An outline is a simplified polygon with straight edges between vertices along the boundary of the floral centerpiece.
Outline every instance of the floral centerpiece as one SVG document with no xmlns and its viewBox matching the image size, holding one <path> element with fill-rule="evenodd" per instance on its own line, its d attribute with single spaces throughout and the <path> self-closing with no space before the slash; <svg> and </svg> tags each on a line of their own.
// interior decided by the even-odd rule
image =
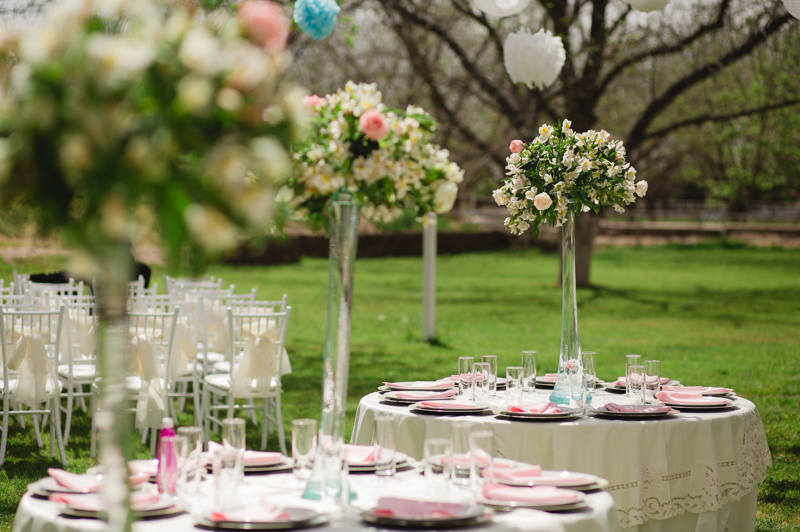
<svg viewBox="0 0 800 532">
<path fill-rule="evenodd" d="M 577 133 L 572 130 L 570 121 L 565 119 L 554 126 L 542 125 L 536 138 L 527 145 L 520 140 L 513 140 L 510 144 L 511 155 L 507 158 L 507 174 L 503 186 L 493 191 L 493 196 L 498 205 L 507 207 L 510 215 L 503 223 L 515 234 L 533 233 L 537 237 L 542 223 L 562 228 L 562 328 L 558 378 L 550 400 L 562 404 L 573 404 L 581 407 L 590 400 L 583 384 L 582 367 L 577 321 L 577 311 L 574 269 L 574 217 L 576 213 L 592 211 L 596 213 L 603 207 L 612 206 L 618 212 L 624 212 L 624 208 L 646 193 L 648 185 L 646 181 L 636 181 L 636 170 L 626 161 L 626 151 L 621 141 L 611 139 L 606 130 Z"/>
<path fill-rule="evenodd" d="M 344 89 L 323 97 L 309 96 L 306 102 L 312 114 L 312 133 L 303 144 L 295 147 L 293 158 L 295 172 L 277 198 L 290 205 L 298 216 L 307 218 L 315 228 L 327 223 L 330 202 L 339 191 L 350 192 L 363 207 L 364 217 L 379 223 L 387 223 L 400 216 L 403 207 L 414 208 L 418 217 L 423 220 L 428 212 L 446 212 L 452 208 L 463 173 L 456 163 L 449 161 L 449 152 L 432 143 L 434 120 L 420 107 L 409 106 L 405 111 L 386 108 L 375 84 L 358 84 L 349 81 Z"/>
<path fill-rule="evenodd" d="M 350 317 L 359 220 L 361 208 L 367 218 L 378 223 L 386 223 L 398 217 L 404 208 L 413 209 L 424 224 L 429 212 L 445 212 L 452 208 L 463 174 L 458 165 L 450 161 L 448 152 L 432 143 L 434 120 L 420 108 L 411 106 L 404 111 L 386 108 L 375 85 L 348 82 L 345 88 L 325 97 L 311 96 L 305 100 L 312 113 L 311 134 L 306 141 L 296 146 L 293 154 L 294 174 L 278 194 L 278 199 L 289 205 L 297 216 L 309 220 L 313 227 L 328 227 L 330 238 L 329 283 L 324 361 L 323 396 L 319 439 L 320 447 L 304 498 L 341 497 L 345 414 L 349 361 Z"/>
<path fill-rule="evenodd" d="M 185 2 L 146 0 L 67 0 L 53 4 L 46 16 L 17 31 L 0 31 L 0 203 L 23 202 L 33 208 L 42 228 L 57 228 L 91 261 L 80 261 L 98 281 L 99 334 L 98 361 L 103 377 L 101 409 L 95 419 L 99 431 L 110 531 L 129 530 L 126 459 L 129 427 L 123 383 L 127 342 L 125 292 L 132 267 L 130 247 L 135 207 L 149 208 L 161 229 L 162 241 L 172 259 L 218 252 L 235 244 L 238 228 L 263 227 L 274 195 L 275 182 L 290 165 L 289 148 L 302 135 L 307 116 L 301 93 L 284 79 L 290 57 L 285 49 L 290 22 L 279 5 L 257 0 L 242 2 L 237 15 L 226 10 L 208 13 Z"/>
</svg>

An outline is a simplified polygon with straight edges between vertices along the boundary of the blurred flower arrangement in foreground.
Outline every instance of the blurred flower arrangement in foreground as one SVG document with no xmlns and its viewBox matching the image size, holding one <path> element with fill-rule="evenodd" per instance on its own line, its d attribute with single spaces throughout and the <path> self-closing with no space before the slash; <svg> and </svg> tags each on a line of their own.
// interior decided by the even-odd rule
<svg viewBox="0 0 800 532">
<path fill-rule="evenodd" d="M 432 143 L 435 122 L 422 108 L 409 106 L 405 112 L 384 107 L 381 94 L 374 84 L 359 84 L 348 82 L 345 88 L 325 97 L 309 96 L 305 101 L 312 113 L 312 131 L 306 142 L 296 146 L 293 156 L 295 170 L 288 183 L 278 194 L 278 200 L 288 204 L 299 218 L 307 218 L 316 229 L 326 224 L 328 206 L 334 195 L 341 191 L 351 193 L 362 204 L 364 217 L 379 223 L 388 223 L 402 214 L 402 208 L 414 208 L 418 217 L 424 221 L 428 212 L 446 212 L 452 208 L 464 172 L 457 164 L 449 160 L 449 152 Z"/>
<path fill-rule="evenodd" d="M 279 5 L 259 0 L 246 0 L 235 15 L 223 10 L 206 12 L 183 3 L 163 3 L 152 0 L 67 0 L 53 5 L 43 22 L 15 33 L 3 30 L 0 45 L 3 69 L 0 90 L 0 203 L 22 200 L 35 207 L 43 228 L 61 228 L 75 244 L 95 251 L 105 244 L 131 239 L 133 206 L 150 205 L 159 223 L 164 244 L 174 259 L 195 246 L 213 254 L 235 245 L 238 228 L 264 225 L 274 197 L 274 183 L 290 168 L 289 146 L 303 136 L 308 114 L 302 102 L 302 93 L 283 79 L 290 59 L 285 49 L 290 22 Z"/>
</svg>

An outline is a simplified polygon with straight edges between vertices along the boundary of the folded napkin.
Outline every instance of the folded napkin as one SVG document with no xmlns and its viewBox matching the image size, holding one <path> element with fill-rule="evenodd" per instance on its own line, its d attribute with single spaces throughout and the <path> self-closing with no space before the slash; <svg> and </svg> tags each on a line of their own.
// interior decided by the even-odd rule
<svg viewBox="0 0 800 532">
<path fill-rule="evenodd" d="M 691 406 L 694 405 L 718 405 L 730 403 L 730 399 L 709 397 L 699 393 L 687 392 L 671 392 L 664 391 L 656 393 L 656 398 L 662 402 L 671 403 L 678 403 Z"/>
<path fill-rule="evenodd" d="M 46 471 L 60 486 L 72 491 L 83 493 L 98 492 L 101 487 L 101 481 L 97 480 L 96 476 L 90 475 L 80 475 L 56 468 L 50 468 Z"/>
<path fill-rule="evenodd" d="M 417 404 L 421 405 L 423 408 L 438 409 L 443 408 L 445 409 L 462 410 L 479 409 L 478 405 L 468 402 L 447 402 L 427 401 L 423 401 Z"/>
<path fill-rule="evenodd" d="M 485 498 L 495 500 L 526 502 L 541 505 L 557 505 L 568 504 L 579 500 L 582 494 L 571 490 L 567 490 L 551 486 L 527 487 L 514 487 L 497 484 L 489 482 L 484 482 L 482 491 Z"/>
<path fill-rule="evenodd" d="M 626 377 L 619 377 L 617 381 L 614 384 L 618 386 L 626 386 Z M 668 383 L 672 379 L 664 377 L 660 377 L 660 383 L 662 386 Z M 654 378 L 647 378 L 647 382 L 654 382 Z"/>
<path fill-rule="evenodd" d="M 493 478 L 501 480 L 522 480 L 534 477 L 541 477 L 542 471 L 542 466 L 534 465 L 512 468 L 497 471 L 494 466 L 484 469 L 482 473 L 482 477 L 487 478 Z"/>
<path fill-rule="evenodd" d="M 469 505 L 434 501 L 424 501 L 394 497 L 381 497 L 378 501 L 376 507 L 371 511 L 374 516 L 385 517 L 413 518 L 420 519 L 424 518 L 441 519 L 456 517 L 463 514 L 465 510 L 469 508 Z"/>
<path fill-rule="evenodd" d="M 561 413 L 562 411 L 556 404 L 547 402 L 543 402 L 539 403 L 530 403 L 525 405 L 513 406 L 508 406 L 505 410 L 509 412 L 532 413 Z"/>
<path fill-rule="evenodd" d="M 128 462 L 128 469 L 133 475 L 156 476 L 158 469 L 158 460 L 133 460 Z"/>
<path fill-rule="evenodd" d="M 444 379 L 437 381 L 425 381 L 403 382 L 399 382 L 395 383 L 391 382 L 383 382 L 383 384 L 389 387 L 402 388 L 413 390 L 444 390 L 454 388 L 454 382 L 448 379 Z"/>
<path fill-rule="evenodd" d="M 550 381 L 554 382 L 557 380 L 558 374 L 559 373 L 547 373 L 543 376 L 539 378 L 544 381 Z"/>
<path fill-rule="evenodd" d="M 104 512 L 107 508 L 107 504 L 104 498 L 98 494 L 80 495 L 72 494 L 54 493 L 49 496 L 49 501 L 65 503 L 73 509 L 90 512 Z M 145 510 L 161 499 L 159 493 L 142 492 L 138 492 L 130 496 L 130 505 L 131 509 L 140 511 Z"/>
<path fill-rule="evenodd" d="M 344 446 L 345 456 L 349 465 L 365 465 L 374 463 L 376 458 L 375 453 L 375 447 L 371 446 L 346 444 Z"/>
<path fill-rule="evenodd" d="M 243 454 L 243 464 L 246 466 L 260 466 L 280 463 L 283 459 L 283 455 L 278 452 L 267 452 L 246 450 Z M 209 458 L 212 458 L 224 448 L 224 446 L 212 441 L 208 441 L 208 454 Z"/>
<path fill-rule="evenodd" d="M 662 386 L 662 391 L 673 392 L 685 392 L 707 394 L 720 394 L 731 393 L 733 389 L 718 387 L 690 386 Z"/>
<path fill-rule="evenodd" d="M 623 405 L 615 403 L 607 403 L 605 406 L 605 410 L 611 412 L 636 413 L 647 413 L 668 412 L 672 410 L 670 406 L 659 406 L 637 405 Z"/>
<path fill-rule="evenodd" d="M 210 520 L 216 522 L 238 522 L 247 523 L 251 522 L 264 523 L 289 519 L 289 515 L 285 512 L 283 508 L 276 506 L 265 499 L 262 499 L 256 503 L 246 507 L 227 511 L 213 511 L 209 516 Z"/>
<path fill-rule="evenodd" d="M 459 467 L 469 466 L 471 462 L 470 456 L 465 456 L 461 455 L 452 459 L 452 462 Z M 495 458 L 492 463 L 492 468 L 500 469 L 511 468 L 512 466 L 510 463 L 499 458 Z M 447 457 L 443 454 L 438 460 L 439 465 L 444 465 Z M 487 461 L 485 457 L 479 455 L 479 462 Z"/>
<path fill-rule="evenodd" d="M 431 393 L 409 392 L 398 391 L 394 393 L 395 397 L 402 399 L 444 399 L 456 396 L 456 393 L 453 389 L 438 393 Z"/>
<path fill-rule="evenodd" d="M 496 471 L 491 468 L 486 469 L 481 473 L 484 478 L 514 482 L 524 482 L 529 483 L 535 486 L 559 486 L 563 487 L 584 485 L 590 483 L 590 478 L 584 475 L 573 473 L 569 473 L 556 476 L 553 475 L 543 476 L 541 466 L 529 466 L 518 468 Z"/>
</svg>

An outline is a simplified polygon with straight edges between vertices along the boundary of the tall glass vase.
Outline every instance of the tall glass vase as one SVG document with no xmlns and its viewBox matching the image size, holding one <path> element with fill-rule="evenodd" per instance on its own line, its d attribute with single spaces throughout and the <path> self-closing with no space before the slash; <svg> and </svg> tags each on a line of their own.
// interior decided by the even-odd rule
<svg viewBox="0 0 800 532">
<path fill-rule="evenodd" d="M 309 499 L 331 498 L 339 500 L 350 495 L 347 485 L 343 478 L 347 471 L 344 453 L 344 429 L 350 353 L 350 335 L 354 269 L 357 247 L 360 205 L 350 193 L 339 193 L 332 203 L 330 230 L 329 275 L 325 344 L 323 364 L 322 410 L 318 442 L 318 448 L 312 473 L 302 497 Z"/>
<path fill-rule="evenodd" d="M 128 349 L 128 330 L 126 307 L 127 282 L 130 278 L 132 266 L 129 243 L 121 242 L 119 244 L 103 250 L 98 255 L 101 267 L 98 277 L 98 291 L 97 295 L 99 318 L 98 364 L 102 378 L 100 393 L 100 406 L 95 418 L 100 444 L 100 460 L 104 476 L 103 496 L 109 510 L 107 514 L 108 532 L 130 532 L 133 519 L 129 507 L 128 462 L 132 457 L 130 445 L 130 436 L 132 432 L 132 420 L 127 408 L 127 395 L 125 390 L 126 360 L 125 354 Z"/>
<path fill-rule="evenodd" d="M 554 389 L 550 396 L 550 401 L 558 404 L 565 405 L 581 409 L 590 402 L 591 398 L 585 384 L 578 329 L 575 275 L 575 217 L 574 204 L 570 201 L 565 222 L 561 226 L 562 243 L 561 247 L 562 259 L 562 326 L 558 374 Z"/>
</svg>

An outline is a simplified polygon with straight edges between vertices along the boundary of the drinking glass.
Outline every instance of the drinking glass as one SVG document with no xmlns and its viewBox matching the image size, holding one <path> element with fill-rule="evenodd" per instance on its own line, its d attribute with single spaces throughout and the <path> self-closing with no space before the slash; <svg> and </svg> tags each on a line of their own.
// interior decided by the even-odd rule
<svg viewBox="0 0 800 532">
<path fill-rule="evenodd" d="M 628 383 L 630 382 L 629 375 L 628 375 L 630 367 L 636 365 L 641 365 L 641 355 L 635 354 L 630 354 L 625 356 L 626 368 L 625 372 L 626 382 L 626 396 L 630 397 L 630 388 Z"/>
<path fill-rule="evenodd" d="M 188 426 L 177 428 L 176 448 L 178 452 L 179 466 L 179 488 L 189 493 L 197 493 L 200 489 L 200 485 L 204 471 L 201 462 L 201 456 L 203 448 L 203 435 L 201 427 Z"/>
<path fill-rule="evenodd" d="M 178 437 L 174 435 L 165 434 L 160 436 L 159 445 L 161 452 L 160 458 L 158 462 L 158 469 L 159 489 L 162 493 L 176 496 L 180 469 L 180 465 L 178 457 Z"/>
<path fill-rule="evenodd" d="M 232 449 L 242 455 L 237 463 L 240 469 L 239 476 L 242 481 L 244 478 L 243 454 L 246 448 L 245 429 L 246 420 L 241 418 L 227 418 L 222 420 L 223 429 L 222 436 L 222 440 L 223 448 Z"/>
<path fill-rule="evenodd" d="M 629 393 L 629 404 L 634 405 L 642 405 L 645 401 L 645 367 L 642 365 L 633 365 L 628 367 L 628 374 L 627 381 Z"/>
<path fill-rule="evenodd" d="M 496 397 L 497 391 L 497 378 L 498 372 L 497 359 L 498 359 L 497 355 L 490 354 L 481 356 L 481 362 L 489 364 L 487 384 L 488 396 L 491 397 Z"/>
<path fill-rule="evenodd" d="M 450 473 L 451 481 L 454 486 L 470 486 L 470 435 L 473 428 L 473 424 L 467 421 L 463 421 L 454 422 L 451 426 L 450 443 Z"/>
<path fill-rule="evenodd" d="M 317 442 L 317 421 L 314 419 L 296 419 L 292 421 L 292 438 L 291 443 L 293 462 L 293 473 L 296 479 L 301 480 L 306 480 L 310 477 L 315 457 Z"/>
<path fill-rule="evenodd" d="M 646 389 L 645 401 L 648 403 L 652 403 L 656 401 L 655 394 L 660 391 L 660 360 L 649 360 L 644 362 L 645 371 Z"/>
<path fill-rule="evenodd" d="M 424 475 L 427 482 L 437 478 L 436 471 L 441 464 L 442 469 L 442 475 L 444 479 L 449 479 L 450 471 L 450 440 L 446 438 L 427 438 L 424 442 L 424 465 Z"/>
<path fill-rule="evenodd" d="M 375 417 L 376 427 L 375 437 L 376 475 L 388 477 L 394 475 L 396 471 L 396 458 L 395 435 L 394 418 L 391 414 L 385 413 L 380 413 Z"/>
<path fill-rule="evenodd" d="M 494 432 L 487 430 L 481 430 L 470 433 L 470 461 L 472 485 L 473 491 L 476 495 L 481 493 L 482 483 L 482 472 L 487 468 L 492 467 L 492 459 L 494 452 Z"/>
<path fill-rule="evenodd" d="M 212 464 L 212 470 L 215 482 L 215 504 L 217 509 L 222 511 L 234 509 L 238 506 L 238 490 L 241 480 L 242 462 L 243 458 L 241 450 L 230 447 L 224 446 L 214 456 Z"/>
<path fill-rule="evenodd" d="M 470 356 L 463 356 L 458 358 L 459 389 L 459 395 L 464 395 L 468 397 L 472 397 L 472 367 L 474 362 L 474 358 Z"/>
<path fill-rule="evenodd" d="M 537 351 L 526 350 L 522 352 L 522 360 L 521 360 L 524 373 L 523 392 L 535 392 L 535 380 L 537 375 L 536 360 Z"/>
<path fill-rule="evenodd" d="M 523 400 L 523 389 L 524 369 L 520 366 L 511 366 L 506 368 L 506 406 L 518 406 L 522 404 Z"/>
<path fill-rule="evenodd" d="M 586 382 L 587 388 L 590 392 L 596 392 L 596 380 L 595 355 L 596 353 L 592 351 L 582 351 L 581 353 L 583 362 L 584 378 Z"/>
<path fill-rule="evenodd" d="M 488 387 L 490 364 L 485 362 L 477 362 L 473 364 L 472 373 L 472 399 L 475 401 L 486 401 L 489 399 L 488 392 Z"/>
</svg>

